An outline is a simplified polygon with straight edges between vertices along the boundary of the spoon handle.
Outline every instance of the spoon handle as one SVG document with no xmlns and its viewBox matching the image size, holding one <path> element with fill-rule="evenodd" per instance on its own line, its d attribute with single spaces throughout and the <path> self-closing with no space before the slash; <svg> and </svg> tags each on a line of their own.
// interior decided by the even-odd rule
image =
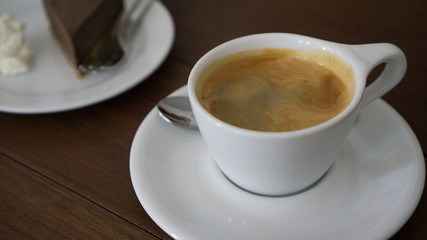
<svg viewBox="0 0 427 240">
<path fill-rule="evenodd" d="M 154 0 L 134 0 L 131 4 L 128 11 L 124 13 L 123 20 L 123 21 L 119 26 L 117 30 L 117 36 L 123 40 L 127 39 L 132 32 L 147 9 L 151 4 Z"/>
</svg>

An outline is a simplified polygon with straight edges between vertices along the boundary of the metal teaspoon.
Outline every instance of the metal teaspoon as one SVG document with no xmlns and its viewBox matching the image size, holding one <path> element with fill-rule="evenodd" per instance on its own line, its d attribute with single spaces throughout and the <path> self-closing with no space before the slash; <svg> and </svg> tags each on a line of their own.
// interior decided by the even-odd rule
<svg viewBox="0 0 427 240">
<path fill-rule="evenodd" d="M 159 114 L 162 118 L 168 122 L 172 123 L 191 129 L 197 130 L 198 128 L 197 124 L 192 111 L 190 102 L 188 97 L 182 96 L 174 96 L 170 97 L 167 97 L 159 101 L 158 106 Z"/>
</svg>

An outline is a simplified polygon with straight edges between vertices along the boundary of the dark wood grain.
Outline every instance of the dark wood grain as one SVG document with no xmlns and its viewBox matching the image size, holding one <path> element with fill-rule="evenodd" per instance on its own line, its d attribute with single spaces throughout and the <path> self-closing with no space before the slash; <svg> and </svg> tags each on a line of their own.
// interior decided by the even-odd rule
<svg viewBox="0 0 427 240">
<path fill-rule="evenodd" d="M 304 1 L 260 0 L 237 1 L 163 0 L 175 20 L 176 38 L 170 55 L 158 70 L 136 87 L 114 98 L 92 106 L 63 113 L 25 115 L 0 113 L 0 239 L 172 239 L 155 224 L 140 205 L 133 190 L 129 174 L 129 151 L 136 130 L 143 119 L 159 100 L 186 83 L 191 68 L 202 55 L 215 46 L 231 39 L 249 34 L 264 32 L 288 32 L 307 35 L 333 41 L 356 44 L 378 42 L 391 42 L 402 48 L 408 58 L 408 70 L 402 82 L 384 97 L 407 121 L 416 134 L 425 154 L 427 150 L 427 99 L 426 95 L 427 43 L 427 1 L 421 0 L 400 1 L 396 0 L 352 1 L 329 0 L 325 1 L 308 0 Z M 424 193 L 416 210 L 406 224 L 393 236 L 392 240 L 427 239 L 427 194 Z"/>
<path fill-rule="evenodd" d="M 1 215 L 0 224 L 1 239 L 133 239 L 137 238 L 144 239 L 159 239 L 145 231 L 136 225 L 86 199 L 78 194 L 64 187 L 52 180 L 42 175 L 27 167 L 17 163 L 13 160 L 1 154 L 0 155 L 0 186 L 2 190 L 0 197 L 0 213 Z"/>
</svg>

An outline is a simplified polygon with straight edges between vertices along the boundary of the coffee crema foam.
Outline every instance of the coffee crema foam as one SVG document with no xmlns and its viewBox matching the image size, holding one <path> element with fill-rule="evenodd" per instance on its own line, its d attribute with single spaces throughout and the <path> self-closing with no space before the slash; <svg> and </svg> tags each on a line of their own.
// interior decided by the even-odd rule
<svg viewBox="0 0 427 240">
<path fill-rule="evenodd" d="M 226 57 L 215 62 L 207 67 L 199 77 L 196 92 L 198 98 L 202 106 L 210 113 L 217 118 L 232 125 L 247 129 L 259 131 L 277 132 L 298 130 L 314 126 L 331 119 L 345 109 L 353 97 L 354 85 L 353 73 L 350 66 L 331 54 L 320 51 L 301 51 L 285 49 L 262 49 L 241 52 Z"/>
</svg>

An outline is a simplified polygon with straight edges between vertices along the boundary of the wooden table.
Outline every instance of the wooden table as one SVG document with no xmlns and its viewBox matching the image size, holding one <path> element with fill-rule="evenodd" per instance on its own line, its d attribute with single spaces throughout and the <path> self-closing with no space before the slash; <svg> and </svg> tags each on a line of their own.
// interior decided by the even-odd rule
<svg viewBox="0 0 427 240">
<path fill-rule="evenodd" d="M 415 132 L 425 153 L 427 149 L 426 107 L 427 83 L 427 0 L 407 0 L 348 1 L 334 0 L 322 1 L 314 0 L 294 1 L 272 0 L 260 1 L 252 0 L 242 1 L 162 0 L 173 16 L 176 26 L 176 36 L 172 51 L 160 68 L 141 84 L 113 99 L 81 109 L 61 113 L 25 115 L 0 113 L 0 239 L 171 239 L 149 217 L 135 196 L 129 174 L 129 153 L 133 137 L 140 123 L 159 100 L 186 83 L 191 68 L 203 54 L 220 43 L 244 35 L 263 32 L 288 32 L 302 34 L 338 42 L 352 43 L 390 42 L 399 46 L 406 54 L 408 61 L 408 71 L 402 83 L 384 97 L 406 120 Z M 427 239 L 427 196 L 425 192 L 417 208 L 409 220 L 392 239 Z"/>
</svg>

